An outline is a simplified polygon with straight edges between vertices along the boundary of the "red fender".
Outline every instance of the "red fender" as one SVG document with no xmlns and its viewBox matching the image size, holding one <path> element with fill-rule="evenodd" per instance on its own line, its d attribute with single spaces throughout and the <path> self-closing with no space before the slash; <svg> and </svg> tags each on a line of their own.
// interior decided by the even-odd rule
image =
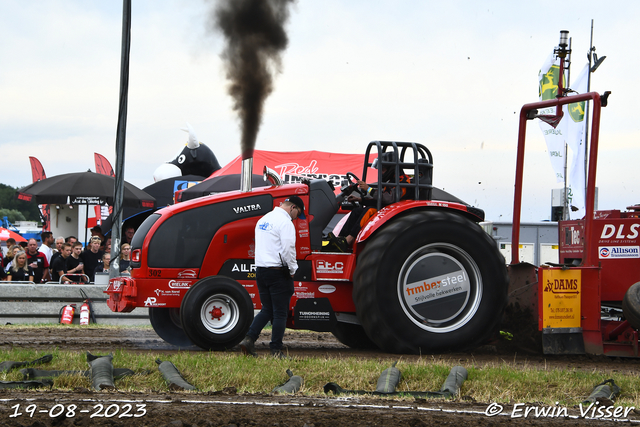
<svg viewBox="0 0 640 427">
<path fill-rule="evenodd" d="M 356 244 L 364 241 L 370 237 L 374 232 L 386 223 L 392 218 L 400 214 L 409 210 L 422 209 L 453 209 L 459 211 L 476 222 L 484 220 L 474 213 L 469 206 L 462 204 L 453 202 L 414 200 L 402 200 L 400 202 L 384 207 L 363 227 L 356 240 Z"/>
</svg>

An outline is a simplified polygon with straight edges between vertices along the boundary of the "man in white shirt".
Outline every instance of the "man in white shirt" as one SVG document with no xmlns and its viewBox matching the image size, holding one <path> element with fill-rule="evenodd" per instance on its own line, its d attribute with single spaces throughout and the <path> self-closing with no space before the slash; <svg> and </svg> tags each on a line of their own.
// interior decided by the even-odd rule
<svg viewBox="0 0 640 427">
<path fill-rule="evenodd" d="M 54 242 L 54 239 L 51 232 L 46 231 L 41 233 L 41 238 L 42 244 L 38 250 L 44 254 L 49 264 L 51 263 L 51 258 L 54 252 L 52 246 Z"/>
<path fill-rule="evenodd" d="M 255 259 L 257 283 L 262 309 L 255 318 L 246 336 L 240 344 L 241 349 L 245 355 L 257 356 L 254 344 L 260 333 L 270 320 L 272 324 L 272 333 L 270 345 L 271 354 L 278 358 L 287 358 L 282 351 L 283 345 L 282 341 L 286 327 L 286 323 L 291 297 L 294 292 L 293 277 L 298 267 L 296 259 L 296 239 L 295 228 L 292 221 L 298 218 L 305 219 L 304 212 L 304 202 L 297 196 L 291 196 L 259 220 L 255 229 Z"/>
</svg>

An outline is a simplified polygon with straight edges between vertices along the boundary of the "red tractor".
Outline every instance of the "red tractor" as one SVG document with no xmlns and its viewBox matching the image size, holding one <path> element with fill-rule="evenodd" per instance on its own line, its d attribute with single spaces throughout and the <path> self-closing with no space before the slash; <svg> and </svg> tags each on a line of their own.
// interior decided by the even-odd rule
<svg viewBox="0 0 640 427">
<path fill-rule="evenodd" d="M 295 219 L 298 270 L 294 278 L 295 293 L 291 300 L 288 328 L 330 331 L 344 344 L 359 348 L 378 348 L 391 353 L 425 353 L 473 347 L 485 342 L 495 333 L 507 300 L 508 283 L 505 262 L 493 240 L 478 223 L 484 219 L 484 212 L 431 185 L 433 161 L 428 148 L 416 143 L 373 141 L 367 147 L 362 177 L 364 181 L 376 157 L 383 166 L 395 168 L 395 177 L 404 173 L 414 176 L 409 182 L 382 182 L 379 166 L 376 188 L 394 188 L 400 201 L 384 207 L 378 206 L 378 211 L 361 230 L 350 253 L 327 252 L 325 232 L 333 217 L 348 205 L 346 197 L 357 189 L 356 175 L 348 173 L 351 179 L 336 196 L 331 184 L 323 179 L 312 179 L 303 183 L 283 185 L 265 167 L 265 178 L 271 180 L 272 186 L 216 194 L 173 205 L 151 215 L 138 229 L 132 241 L 131 276 L 110 279 L 108 306 L 114 311 L 128 312 L 137 307 L 149 307 L 151 325 L 166 342 L 181 346 L 194 345 L 211 350 L 224 350 L 236 346 L 245 335 L 260 304 L 255 278 L 254 255 L 254 229 L 258 219 L 291 195 L 301 196 L 307 208 L 306 219 Z M 391 151 L 393 156 L 380 156 Z"/>
</svg>

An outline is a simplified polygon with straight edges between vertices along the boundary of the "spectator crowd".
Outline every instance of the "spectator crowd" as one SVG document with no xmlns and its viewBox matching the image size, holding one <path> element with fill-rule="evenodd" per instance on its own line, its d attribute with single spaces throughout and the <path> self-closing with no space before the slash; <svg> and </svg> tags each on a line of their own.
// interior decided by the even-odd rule
<svg viewBox="0 0 640 427">
<path fill-rule="evenodd" d="M 37 240 L 32 238 L 25 242 L 16 243 L 15 239 L 9 238 L 6 242 L 6 252 L 0 251 L 0 281 L 44 283 L 80 283 L 95 282 L 95 273 L 109 272 L 111 247 L 111 238 L 105 238 L 99 225 L 91 229 L 91 237 L 85 249 L 75 236 L 61 237 L 54 238 L 51 232 L 42 232 L 40 247 Z M 128 226 L 123 234 L 123 242 L 120 249 L 119 272 L 128 272 L 130 265 L 130 244 L 135 230 Z"/>
</svg>

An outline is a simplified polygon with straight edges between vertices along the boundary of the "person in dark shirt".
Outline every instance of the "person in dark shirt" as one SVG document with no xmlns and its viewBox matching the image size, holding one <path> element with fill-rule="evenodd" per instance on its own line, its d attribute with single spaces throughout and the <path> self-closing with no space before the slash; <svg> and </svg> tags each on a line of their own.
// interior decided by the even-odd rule
<svg viewBox="0 0 640 427">
<path fill-rule="evenodd" d="M 95 274 L 96 273 L 109 273 L 110 265 L 110 253 L 105 252 L 102 256 L 101 261 L 101 262 L 96 268 L 94 272 L 94 276 Z"/>
<path fill-rule="evenodd" d="M 82 244 L 76 241 L 72 246 L 72 251 L 71 255 L 66 260 L 66 277 L 75 282 L 83 282 L 84 280 L 83 273 L 84 275 L 84 265 L 80 256 L 82 252 Z"/>
<path fill-rule="evenodd" d="M 383 207 L 399 201 L 394 187 L 388 186 L 382 188 L 382 193 L 378 195 L 377 186 L 373 187 L 360 180 L 358 186 L 363 195 L 362 196 L 350 195 L 347 199 L 352 202 L 358 202 L 361 206 L 354 208 L 340 231 L 337 242 L 340 249 L 344 252 L 349 251 L 361 229 L 377 212 L 377 200 L 381 199 Z M 383 183 L 409 183 L 409 177 L 403 173 L 402 168 L 400 176 L 396 180 L 395 169 L 391 166 L 381 164 L 382 180 Z M 386 152 L 381 155 L 383 161 L 388 162 L 395 162 L 396 157 L 394 152 Z M 406 196 L 406 188 L 400 187 L 400 200 Z M 374 162 L 373 168 L 378 168 L 378 162 Z"/>
<path fill-rule="evenodd" d="M 50 265 L 51 267 L 54 263 L 55 259 L 61 256 L 62 246 L 65 242 L 65 239 L 62 237 L 57 237 L 55 241 L 55 249 L 50 261 Z M 53 274 L 53 270 L 51 270 L 52 272 Z"/>
<path fill-rule="evenodd" d="M 32 268 L 34 273 L 33 280 L 36 284 L 50 280 L 49 265 L 46 255 L 38 250 L 38 242 L 33 238 L 28 240 L 27 249 L 27 264 Z"/>
<path fill-rule="evenodd" d="M 102 257 L 104 252 L 99 249 L 102 243 L 101 238 L 97 236 L 94 236 L 90 238 L 89 247 L 85 249 L 82 253 L 81 258 L 84 264 L 84 269 L 85 273 L 89 278 L 89 282 L 94 282 L 95 276 L 95 271 L 101 262 Z"/>
<path fill-rule="evenodd" d="M 7 249 L 2 261 L 4 267 L 6 270 L 8 266 L 10 261 L 12 260 L 14 255 L 13 248 L 17 246 L 19 250 L 19 245 L 16 245 L 15 239 L 9 237 L 6 241 L 6 247 Z"/>
<path fill-rule="evenodd" d="M 135 233 L 135 231 L 134 227 L 130 226 L 129 226 L 125 228 L 123 240 L 124 243 L 128 243 L 130 244 L 132 240 Z"/>
<path fill-rule="evenodd" d="M 7 273 L 7 277 L 9 281 L 34 281 L 34 272 L 33 268 L 27 265 L 27 255 L 24 251 L 20 251 L 15 255 L 13 263 L 11 267 Z"/>
<path fill-rule="evenodd" d="M 60 249 L 59 256 L 54 259 L 51 266 L 51 270 L 52 280 L 56 282 L 60 282 L 61 277 L 67 273 L 67 267 L 66 260 L 70 257 L 72 250 L 71 244 L 64 243 Z M 66 283 L 70 281 L 70 279 L 66 279 Z"/>
<path fill-rule="evenodd" d="M 9 270 L 12 265 L 15 256 L 18 252 L 23 251 L 22 247 L 18 245 L 14 245 L 11 249 L 11 250 L 3 260 L 3 264 L 5 272 Z"/>
<path fill-rule="evenodd" d="M 119 271 L 122 272 L 128 271 L 128 269 L 130 265 L 130 256 L 131 248 L 130 244 L 126 243 L 123 243 L 121 247 L 121 252 L 119 264 Z"/>
</svg>

